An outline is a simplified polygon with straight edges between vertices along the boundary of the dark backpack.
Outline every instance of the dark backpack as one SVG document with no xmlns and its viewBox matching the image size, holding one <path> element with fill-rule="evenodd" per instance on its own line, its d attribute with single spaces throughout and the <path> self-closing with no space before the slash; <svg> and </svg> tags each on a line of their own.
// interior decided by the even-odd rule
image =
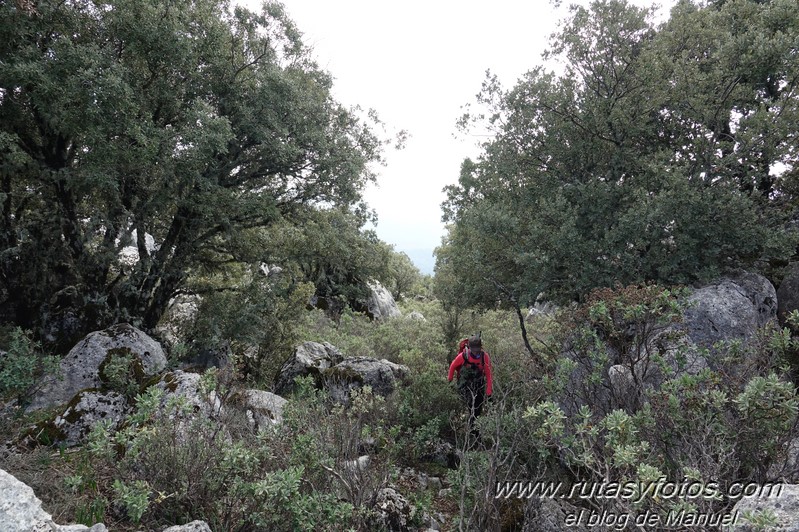
<svg viewBox="0 0 799 532">
<path fill-rule="evenodd" d="M 461 367 L 458 378 L 458 388 L 462 390 L 468 387 L 482 385 L 485 376 L 484 371 L 485 358 L 485 353 L 483 353 L 479 363 L 470 361 L 468 353 L 468 349 L 464 349 L 460 354 L 463 358 L 464 363 Z"/>
<path fill-rule="evenodd" d="M 469 339 L 465 338 L 459 342 L 458 348 L 458 352 L 459 356 L 468 346 L 468 343 Z"/>
</svg>

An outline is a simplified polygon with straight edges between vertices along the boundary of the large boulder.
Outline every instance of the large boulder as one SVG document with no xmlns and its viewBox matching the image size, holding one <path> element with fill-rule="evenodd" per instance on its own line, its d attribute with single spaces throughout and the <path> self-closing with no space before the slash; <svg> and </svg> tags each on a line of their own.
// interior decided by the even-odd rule
<svg viewBox="0 0 799 532">
<path fill-rule="evenodd" d="M 744 340 L 753 337 L 758 329 L 776 317 L 777 303 L 776 291 L 768 280 L 759 275 L 746 273 L 730 278 L 723 278 L 712 284 L 696 290 L 688 299 L 689 306 L 685 313 L 684 327 L 690 340 L 696 345 L 709 348 L 718 341 Z"/>
<path fill-rule="evenodd" d="M 341 362 L 344 358 L 337 348 L 328 343 L 305 342 L 296 348 L 294 355 L 285 362 L 278 374 L 275 385 L 275 392 L 279 395 L 286 395 L 291 393 L 295 386 L 294 378 L 298 377 L 312 376 L 321 387 L 321 376 L 323 372 Z"/>
<path fill-rule="evenodd" d="M 29 411 L 55 406 L 68 402 L 80 391 L 91 388 L 100 388 L 104 386 L 101 368 L 112 357 L 132 355 L 140 362 L 140 371 L 147 376 L 155 375 L 165 368 L 167 361 L 160 344 L 143 332 L 128 324 L 118 324 L 104 330 L 91 333 L 72 348 L 60 364 L 61 378 L 50 377 L 43 382 L 39 391 L 28 408 Z"/>
<path fill-rule="evenodd" d="M 373 392 L 378 395 L 387 396 L 395 390 L 399 381 L 405 380 L 409 374 L 409 367 L 402 365 L 396 364 L 384 359 L 380 360 L 369 357 L 353 357 L 348 358 L 324 372 L 324 387 L 334 401 L 345 404 L 349 404 L 349 399 L 352 392 L 365 386 L 370 386 Z"/>
<path fill-rule="evenodd" d="M 83 525 L 57 525 L 52 520 L 52 516 L 42 509 L 42 503 L 36 496 L 31 488 L 6 471 L 0 469 L 0 529 L 6 532 L 79 532 L 83 531 L 98 532 L 107 532 L 107 528 L 102 524 L 96 524 L 90 528 Z"/>
<path fill-rule="evenodd" d="M 388 318 L 392 318 L 401 316 L 401 312 L 389 290 L 384 287 L 378 282 L 368 283 L 370 294 L 367 300 L 367 312 L 373 319 L 380 320 Z"/>
</svg>

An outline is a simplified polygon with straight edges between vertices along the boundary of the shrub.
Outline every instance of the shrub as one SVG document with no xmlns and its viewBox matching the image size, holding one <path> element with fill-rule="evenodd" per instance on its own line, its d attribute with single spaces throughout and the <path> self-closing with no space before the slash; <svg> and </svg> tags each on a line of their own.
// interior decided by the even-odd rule
<svg viewBox="0 0 799 532">
<path fill-rule="evenodd" d="M 15 327 L 9 333 L 4 351 L 0 349 L 0 399 L 16 399 L 19 406 L 23 406 L 27 404 L 38 389 L 37 385 L 44 375 L 56 375 L 59 367 L 59 359 L 54 356 L 49 356 L 42 353 L 40 346 L 30 338 L 30 334 L 25 332 L 20 327 Z"/>
<path fill-rule="evenodd" d="M 765 329 L 751 341 L 720 343 L 713 347 L 714 357 L 669 335 L 670 353 L 660 351 L 659 340 L 680 317 L 682 309 L 680 293 L 653 286 L 597 291 L 563 326 L 564 357 L 548 365 L 546 384 L 548 397 L 528 408 L 528 416 L 542 423 L 536 435 L 542 452 L 566 467 L 573 482 L 647 483 L 662 478 L 677 482 L 687 479 L 718 483 L 722 492 L 731 481 L 767 482 L 767 469 L 796 434 L 797 404 L 794 386 L 786 379 L 783 354 L 787 340 L 784 332 Z M 647 497 L 635 504 L 629 499 L 611 497 L 589 501 L 593 508 L 617 513 L 653 511 L 662 515 L 673 509 L 686 508 L 704 512 L 718 511 L 730 503 L 726 498 L 662 499 Z M 627 395 L 615 391 L 610 369 L 613 365 L 628 368 Z M 685 370 L 680 361 L 690 356 L 706 360 L 703 370 Z"/>
<path fill-rule="evenodd" d="M 308 379 L 300 379 L 299 392 L 285 408 L 283 425 L 255 433 L 244 415 L 228 404 L 217 420 L 200 417 L 187 418 L 179 400 L 165 406 L 161 391 L 153 387 L 137 397 L 137 408 L 126 427 L 112 435 L 100 423 L 91 434 L 88 450 L 94 470 L 105 471 L 101 488 L 124 512 L 128 521 L 152 527 L 204 518 L 214 530 L 337 530 L 349 528 L 366 528 L 373 518 L 376 492 L 387 484 L 390 475 L 396 431 L 385 423 L 388 407 L 382 397 L 374 396 L 367 387 L 354 393 L 349 408 L 327 406 L 325 395 L 315 390 Z M 211 373 L 203 378 L 204 390 L 221 390 Z"/>
</svg>

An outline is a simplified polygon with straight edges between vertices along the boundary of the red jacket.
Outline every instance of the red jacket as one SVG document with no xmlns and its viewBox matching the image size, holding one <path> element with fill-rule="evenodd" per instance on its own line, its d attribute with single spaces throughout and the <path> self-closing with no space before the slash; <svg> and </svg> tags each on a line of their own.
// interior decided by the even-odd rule
<svg viewBox="0 0 799 532">
<path fill-rule="evenodd" d="M 466 352 L 468 355 L 470 363 L 475 363 L 480 365 L 480 359 L 474 358 L 468 348 L 463 352 L 459 353 L 455 358 L 449 368 L 448 381 L 452 381 L 455 373 L 460 373 L 460 369 L 464 363 L 463 353 Z M 491 364 L 489 355 L 487 352 L 483 351 L 481 356 L 484 374 L 486 379 L 486 396 L 492 396 L 492 383 Z"/>
</svg>

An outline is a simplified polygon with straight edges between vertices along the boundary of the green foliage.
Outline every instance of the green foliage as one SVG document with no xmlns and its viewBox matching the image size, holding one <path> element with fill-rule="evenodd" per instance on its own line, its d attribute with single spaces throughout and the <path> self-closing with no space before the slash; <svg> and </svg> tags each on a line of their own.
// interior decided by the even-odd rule
<svg viewBox="0 0 799 532">
<path fill-rule="evenodd" d="M 146 376 L 141 359 L 128 348 L 109 349 L 105 359 L 99 369 L 100 378 L 108 388 L 123 395 L 128 399 L 133 399 L 140 391 Z"/>
<path fill-rule="evenodd" d="M 346 309 L 336 322 L 319 311 L 308 312 L 303 318 L 298 334 L 305 341 L 330 342 L 348 356 L 368 356 L 380 359 L 384 358 L 395 363 L 402 363 L 403 353 L 414 350 L 423 353 L 422 362 L 426 364 L 432 359 L 443 365 L 446 349 L 439 336 L 437 323 L 439 308 L 438 303 L 412 303 L 408 302 L 408 306 L 403 305 L 405 317 L 382 321 L 371 321 L 363 314 Z M 407 317 L 411 310 L 417 310 L 427 317 L 425 321 L 412 319 Z"/>
<path fill-rule="evenodd" d="M 741 0 L 711 4 L 679 2 L 669 21 L 657 29 L 649 19 L 649 11 L 620 0 L 605 0 L 574 8 L 553 40 L 547 57 L 563 65 L 561 76 L 534 67 L 508 91 L 489 75 L 477 102 L 483 111 L 464 115 L 463 126 L 476 122 L 494 133 L 476 161 L 464 161 L 458 185 L 449 188 L 444 210 L 450 224 L 448 238 L 437 253 L 437 274 L 442 273 L 440 293 L 450 304 L 517 307 L 530 305 L 541 294 L 554 301 L 582 300 L 592 288 L 654 281 L 668 285 L 706 280 L 732 267 L 777 265 L 794 253 L 798 235 L 785 223 L 795 204 L 796 153 L 791 146 L 791 126 L 799 113 L 799 101 L 795 98 L 797 59 L 793 52 L 799 31 L 799 20 L 790 1 L 760 2 Z"/>
<path fill-rule="evenodd" d="M 222 288 L 230 280 L 206 279 L 201 285 L 198 281 L 195 285 L 199 293 L 205 293 L 196 318 L 187 336 L 192 340 L 187 350 L 195 354 L 212 351 L 229 353 L 240 373 L 241 378 L 257 383 L 270 382 L 278 368 L 296 343 L 298 338 L 297 324 L 304 316 L 307 302 L 312 295 L 313 287 L 308 283 L 295 283 L 289 274 L 278 274 L 269 278 L 256 272 L 240 276 L 236 287 L 229 289 Z"/>
<path fill-rule="evenodd" d="M 116 495 L 116 501 L 122 505 L 131 521 L 138 524 L 149 506 L 149 499 L 151 492 L 146 481 L 135 481 L 132 485 L 127 485 L 118 480 L 113 483 L 113 488 Z"/>
<path fill-rule="evenodd" d="M 390 425 L 387 404 L 367 387 L 354 394 L 349 408 L 338 407 L 330 408 L 323 394 L 313 389 L 312 382 L 300 379 L 297 393 L 285 408 L 283 425 L 275 428 L 264 427 L 256 434 L 243 414 L 228 404 L 214 419 L 197 416 L 183 409 L 179 401 L 165 402 L 161 392 L 153 387 L 137 397 L 136 411 L 124 428 L 113 434 L 100 422 L 91 432 L 87 455 L 94 471 L 105 471 L 99 490 L 113 493 L 113 500 L 125 511 L 130 522 L 151 526 L 157 523 L 204 519 L 215 529 L 224 530 L 243 527 L 274 530 L 336 530 L 367 527 L 374 517 L 372 507 L 375 494 L 388 480 L 397 435 Z M 217 376 L 205 374 L 201 386 L 203 394 L 226 398 Z M 366 441 L 373 449 L 368 467 L 357 465 Z M 71 483 L 79 486 L 82 480 L 73 476 Z"/>
<path fill-rule="evenodd" d="M 794 438 L 798 409 L 795 386 L 786 379 L 783 354 L 790 339 L 784 332 L 767 328 L 749 340 L 716 344 L 712 352 L 681 342 L 679 333 L 672 329 L 684 309 L 684 292 L 651 285 L 594 291 L 564 324 L 560 343 L 568 348 L 560 354 L 570 362 L 554 359 L 545 361 L 547 395 L 527 407 L 524 418 L 536 427 L 531 433 L 542 458 L 557 456 L 571 477 L 582 482 L 652 482 L 662 477 L 676 482 L 684 478 L 718 482 L 723 489 L 732 481 L 764 482 L 769 465 L 778 461 L 787 444 Z M 719 511 L 725 503 L 721 498 L 665 499 L 642 495 L 631 500 L 621 499 L 594 501 L 612 512 L 640 512 L 648 510 L 665 515 L 668 511 L 689 507 L 694 511 Z M 629 377 L 620 384 L 612 375 L 622 366 Z M 685 366 L 685 359 L 702 360 L 702 365 Z"/>
<path fill-rule="evenodd" d="M 34 16 L 8 2 L 0 6 L 0 226 L 0 259 L 8 305 L 25 326 L 55 333 L 60 348 L 86 333 L 119 320 L 154 328 L 172 296 L 185 287 L 190 277 L 272 262 L 278 251 L 263 245 L 259 230 L 279 222 L 302 223 L 308 211 L 325 204 L 341 211 L 362 211 L 361 190 L 373 177 L 368 164 L 380 160 L 383 142 L 370 131 L 371 118 L 363 119 L 332 99 L 332 77 L 317 66 L 281 4 L 267 2 L 259 14 L 227 3 L 181 0 L 174 4 L 120 0 L 109 3 L 75 2 L 37 4 Z M 127 265 L 118 256 L 124 245 L 136 247 L 140 259 Z"/>
<path fill-rule="evenodd" d="M 398 302 L 407 297 L 420 294 L 424 291 L 422 274 L 407 255 L 403 252 L 397 252 L 392 250 L 389 258 L 388 267 L 388 283 L 387 287 L 391 293 L 393 298 Z"/>
<path fill-rule="evenodd" d="M 771 508 L 764 508 L 763 510 L 755 511 L 750 510 L 744 511 L 741 517 L 757 531 L 768 530 L 773 527 L 779 526 L 780 520 L 778 515 Z"/>
<path fill-rule="evenodd" d="M 57 357 L 45 355 L 38 344 L 31 339 L 30 335 L 18 327 L 14 327 L 9 333 L 4 350 L 0 350 L 0 399 L 15 398 L 20 406 L 25 405 L 36 391 L 36 384 L 43 376 L 57 377 L 60 362 Z"/>
<path fill-rule="evenodd" d="M 363 228 L 369 218 L 362 212 L 351 213 L 344 209 L 309 210 L 295 215 L 297 223 L 275 224 L 266 234 L 270 247 L 275 249 L 274 256 L 282 264 L 295 264 L 299 271 L 297 276 L 315 287 L 316 306 L 326 310 L 330 316 L 336 317 L 348 306 L 359 311 L 366 311 L 366 300 L 369 294 L 368 283 L 374 280 L 388 282 L 392 250 L 378 239 L 375 232 Z"/>
</svg>

